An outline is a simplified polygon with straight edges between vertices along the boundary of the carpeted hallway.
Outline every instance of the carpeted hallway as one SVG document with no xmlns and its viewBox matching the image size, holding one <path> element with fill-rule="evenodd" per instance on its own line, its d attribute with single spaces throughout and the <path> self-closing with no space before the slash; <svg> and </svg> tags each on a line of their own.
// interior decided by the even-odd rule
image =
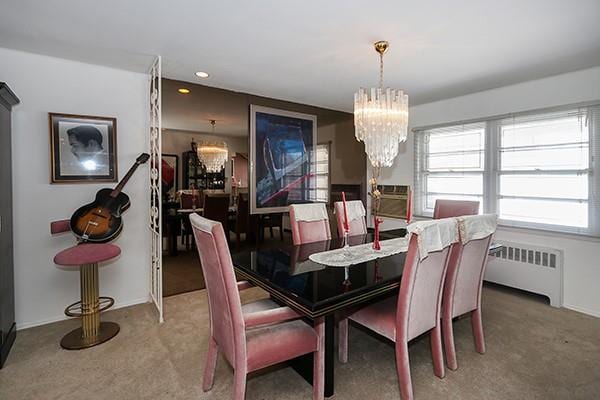
<svg viewBox="0 0 600 400">
<path fill-rule="evenodd" d="M 165 298 L 166 323 L 157 325 L 152 305 L 140 305 L 108 312 L 103 318 L 121 323 L 121 333 L 114 339 L 97 347 L 81 351 L 65 351 L 60 348 L 59 342 L 63 334 L 77 325 L 78 321 L 65 321 L 18 332 L 17 340 L 4 368 L 0 372 L 0 400 L 51 399 L 231 399 L 232 372 L 222 358 L 219 362 L 214 389 L 204 394 L 201 389 L 201 379 L 207 340 L 208 313 L 204 290 Z M 440 380 L 433 375 L 428 340 L 424 337 L 412 343 L 410 353 L 415 395 L 417 399 L 478 399 L 575 399 L 588 400 L 600 398 L 600 320 L 567 310 L 551 308 L 539 298 L 495 286 L 486 286 L 483 298 L 487 353 L 483 356 L 474 352 L 468 318 L 457 321 L 455 327 L 459 368 L 456 372 L 447 370 L 446 379 Z M 336 364 L 336 399 L 399 399 L 393 348 L 387 343 L 352 327 L 350 332 L 349 364 Z M 246 399 L 311 399 L 311 387 L 290 368 L 280 367 L 259 375 L 252 375 L 248 382 Z M 259 288 L 243 292 L 243 302 L 266 295 Z"/>
</svg>

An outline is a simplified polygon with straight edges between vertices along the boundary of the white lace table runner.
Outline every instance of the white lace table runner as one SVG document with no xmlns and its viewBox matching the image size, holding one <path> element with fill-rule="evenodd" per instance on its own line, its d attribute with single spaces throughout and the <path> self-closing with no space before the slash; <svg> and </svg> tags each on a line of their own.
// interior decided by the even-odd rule
<svg viewBox="0 0 600 400">
<path fill-rule="evenodd" d="M 372 249 L 372 243 L 363 244 L 349 247 L 348 249 L 343 248 L 312 254 L 308 257 L 312 261 L 324 265 L 334 267 L 345 267 L 362 263 L 407 251 L 408 247 L 408 237 L 380 241 L 381 250 L 377 251 Z"/>
</svg>

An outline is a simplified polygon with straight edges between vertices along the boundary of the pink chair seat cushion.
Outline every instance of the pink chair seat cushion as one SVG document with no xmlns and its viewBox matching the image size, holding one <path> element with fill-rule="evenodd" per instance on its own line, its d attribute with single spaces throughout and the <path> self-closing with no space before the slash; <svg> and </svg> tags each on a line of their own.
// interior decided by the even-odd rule
<svg viewBox="0 0 600 400">
<path fill-rule="evenodd" d="M 358 323 L 393 341 L 396 341 L 396 315 L 398 299 L 397 296 L 393 296 L 371 305 L 362 308 L 350 315 L 349 318 Z"/>
<path fill-rule="evenodd" d="M 51 234 L 55 234 L 69 231 L 70 229 L 70 220 L 58 220 L 60 221 L 55 221 L 51 222 L 50 226 Z"/>
<path fill-rule="evenodd" d="M 59 265 L 68 266 L 79 266 L 79 265 L 96 263 L 109 260 L 120 255 L 121 250 L 118 246 L 110 244 L 85 243 L 64 250 L 58 253 L 54 258 L 54 263 Z"/>
<path fill-rule="evenodd" d="M 289 322 L 279 323 L 262 327 L 247 329 L 246 334 L 247 344 L 246 342 L 248 372 L 256 370 L 288 360 L 317 350 L 318 339 L 315 330 L 307 324 L 301 320 L 295 320 Z M 281 307 L 270 300 L 266 299 L 250 303 L 242 306 L 243 314 L 264 311 Z"/>
</svg>

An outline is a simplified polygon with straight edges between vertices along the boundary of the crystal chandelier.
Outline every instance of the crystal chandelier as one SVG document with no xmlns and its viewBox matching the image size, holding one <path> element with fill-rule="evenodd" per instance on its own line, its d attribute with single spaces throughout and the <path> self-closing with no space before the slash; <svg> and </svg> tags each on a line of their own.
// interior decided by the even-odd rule
<svg viewBox="0 0 600 400">
<path fill-rule="evenodd" d="M 224 167 L 228 157 L 228 151 L 227 146 L 224 142 L 219 143 L 211 142 L 201 142 L 198 148 L 197 152 L 199 160 L 206 168 L 206 172 L 213 173 L 220 172 Z M 211 120 L 212 129 L 214 135 L 216 121 L 215 120 Z"/>
<path fill-rule="evenodd" d="M 383 87 L 383 56 L 390 45 L 385 40 L 374 43 L 375 50 L 380 54 L 380 76 L 379 87 L 368 90 L 361 88 L 355 93 L 354 104 L 355 135 L 357 140 L 364 142 L 366 152 L 373 167 L 378 170 L 382 167 L 390 167 L 398 153 L 398 144 L 407 140 L 408 112 L 408 95 L 404 94 L 402 90 L 397 90 Z"/>
</svg>

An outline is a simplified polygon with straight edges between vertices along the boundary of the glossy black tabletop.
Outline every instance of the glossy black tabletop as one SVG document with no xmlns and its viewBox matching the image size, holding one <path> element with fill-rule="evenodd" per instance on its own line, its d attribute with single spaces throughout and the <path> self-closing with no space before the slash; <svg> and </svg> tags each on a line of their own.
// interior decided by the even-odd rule
<svg viewBox="0 0 600 400">
<path fill-rule="evenodd" d="M 271 296 L 309 317 L 314 318 L 329 314 L 353 305 L 391 294 L 398 290 L 404 264 L 405 252 L 348 267 L 328 267 L 309 260 L 311 254 L 342 247 L 342 239 L 333 239 L 327 241 L 317 242 L 296 246 L 284 243 L 267 249 L 249 250 L 232 256 L 236 272 L 239 278 L 248 280 L 269 292 Z M 372 234 L 350 237 L 350 245 L 370 243 L 372 239 Z"/>
</svg>

